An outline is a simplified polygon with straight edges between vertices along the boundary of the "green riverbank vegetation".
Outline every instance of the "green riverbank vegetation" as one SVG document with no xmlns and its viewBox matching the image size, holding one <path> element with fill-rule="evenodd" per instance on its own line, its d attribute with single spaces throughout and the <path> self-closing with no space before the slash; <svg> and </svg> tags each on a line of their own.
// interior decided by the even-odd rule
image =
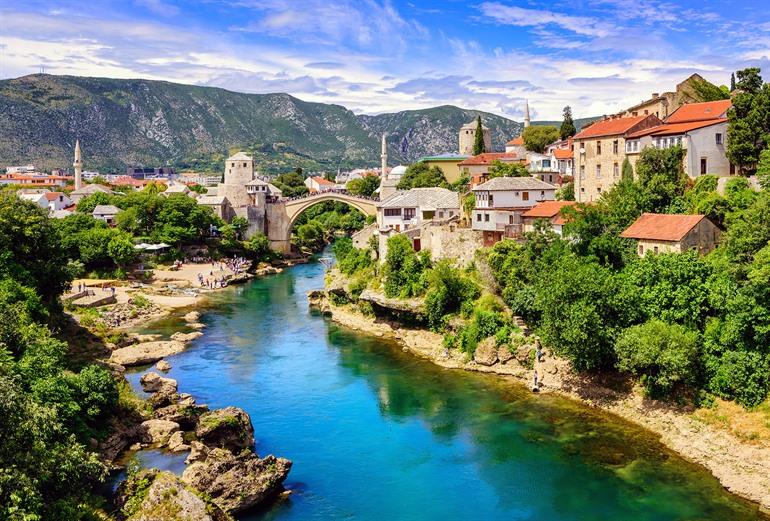
<svg viewBox="0 0 770 521">
<path fill-rule="evenodd" d="M 36 204 L 22 201 L 9 193 L 0 193 L 0 308 L 4 317 L 0 321 L 0 472 L 0 519 L 29 520 L 65 519 L 69 520 L 96 519 L 102 502 L 93 492 L 106 479 L 108 470 L 93 451 L 96 442 L 106 435 L 107 420 L 113 416 L 131 414 L 124 407 L 130 407 L 110 373 L 84 356 L 71 356 L 73 347 L 61 339 L 63 331 L 71 325 L 62 313 L 58 299 L 74 275 L 64 247 L 64 238 L 57 227 Z"/>
<path fill-rule="evenodd" d="M 476 265 L 489 267 L 490 281 L 473 268 L 460 269 L 444 261 L 431 264 L 428 252 L 414 252 L 408 239 L 400 234 L 389 239 L 386 262 L 381 266 L 370 254 L 346 243 L 336 246 L 340 270 L 348 279 L 353 296 L 368 286 L 393 298 L 421 298 L 424 326 L 445 333 L 445 344 L 472 353 L 479 341 L 492 335 L 501 343 L 510 342 L 511 316 L 521 316 L 546 346 L 570 362 L 576 370 L 592 374 L 621 373 L 637 378 L 647 396 L 709 406 L 722 398 L 762 412 L 770 389 L 770 190 L 753 191 L 744 177 L 730 178 L 722 195 L 717 192 L 717 177 L 704 175 L 692 183 L 682 171 L 683 150 L 673 149 L 645 149 L 637 165 L 636 179 L 622 179 L 595 204 L 578 205 L 569 211 L 563 238 L 541 225 L 521 243 L 506 239 L 478 253 Z M 720 245 L 706 257 L 690 252 L 637 257 L 635 242 L 619 235 L 644 212 L 705 214 L 724 229 Z"/>
</svg>

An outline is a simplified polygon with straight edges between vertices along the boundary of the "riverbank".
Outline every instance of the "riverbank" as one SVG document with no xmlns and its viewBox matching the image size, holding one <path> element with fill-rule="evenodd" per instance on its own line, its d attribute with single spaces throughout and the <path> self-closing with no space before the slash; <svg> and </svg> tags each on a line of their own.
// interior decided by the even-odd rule
<svg viewBox="0 0 770 521">
<path fill-rule="evenodd" d="M 763 443 L 746 441 L 730 433 L 715 428 L 698 419 L 692 409 L 679 408 L 670 404 L 644 398 L 639 390 L 620 385 L 617 389 L 597 380 L 578 375 L 571 371 L 567 362 L 553 357 L 547 351 L 545 361 L 539 368 L 541 392 L 555 393 L 601 409 L 638 425 L 656 434 L 662 443 L 685 458 L 708 469 L 726 489 L 735 494 L 758 504 L 764 512 L 770 512 L 770 447 Z M 441 367 L 489 373 L 530 385 L 532 381 L 532 370 L 512 357 L 505 362 L 489 366 L 480 364 L 458 350 L 447 350 L 442 347 L 443 336 L 424 330 L 411 328 L 365 315 L 349 304 L 338 306 L 329 301 L 324 291 L 310 294 L 311 305 L 319 306 L 335 322 L 346 327 L 372 335 L 396 340 L 408 351 Z"/>
</svg>

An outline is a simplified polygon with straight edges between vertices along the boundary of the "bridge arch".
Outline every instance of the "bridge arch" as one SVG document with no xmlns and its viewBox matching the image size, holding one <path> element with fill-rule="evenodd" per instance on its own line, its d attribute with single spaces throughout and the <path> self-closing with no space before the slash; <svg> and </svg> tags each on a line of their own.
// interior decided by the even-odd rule
<svg viewBox="0 0 770 521">
<path fill-rule="evenodd" d="M 268 219 L 268 235 L 273 249 L 286 253 L 290 252 L 291 236 L 294 225 L 301 214 L 310 207 L 320 203 L 331 201 L 342 202 L 359 211 L 366 216 L 376 216 L 378 200 L 356 196 L 340 191 L 327 191 L 299 198 L 285 200 L 269 206 Z"/>
</svg>

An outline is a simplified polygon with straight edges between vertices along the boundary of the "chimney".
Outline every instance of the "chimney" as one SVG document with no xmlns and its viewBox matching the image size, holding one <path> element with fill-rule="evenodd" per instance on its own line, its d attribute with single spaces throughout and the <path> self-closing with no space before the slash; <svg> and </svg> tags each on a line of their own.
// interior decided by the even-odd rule
<svg viewBox="0 0 770 521">
<path fill-rule="evenodd" d="M 659 93 L 657 92 L 653 92 L 652 95 L 653 100 L 654 98 L 658 98 L 659 97 Z"/>
</svg>

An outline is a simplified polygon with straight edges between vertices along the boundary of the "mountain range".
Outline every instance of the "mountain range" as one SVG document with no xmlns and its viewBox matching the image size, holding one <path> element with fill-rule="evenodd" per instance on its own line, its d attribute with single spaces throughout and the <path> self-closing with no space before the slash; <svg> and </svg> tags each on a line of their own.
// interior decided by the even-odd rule
<svg viewBox="0 0 770 521">
<path fill-rule="evenodd" d="M 227 155 L 237 149 L 253 154 L 257 168 L 268 174 L 300 168 L 310 171 L 335 171 L 339 168 L 379 165 L 381 134 L 387 133 L 389 164 L 411 162 L 423 156 L 456 151 L 458 129 L 480 115 L 485 126 L 491 129 L 494 150 L 502 150 L 506 141 L 520 134 L 523 127 L 521 123 L 496 115 L 447 105 L 433 108 L 374 115 L 357 115 L 340 105 L 306 102 L 285 93 L 265 94 L 246 94 L 213 87 L 195 86 L 160 81 L 115 79 L 35 74 L 0 82 L 0 166 L 32 163 L 39 169 L 68 167 L 72 161 L 75 140 L 80 138 L 86 170 L 121 171 L 127 166 L 156 166 L 169 165 L 184 169 L 219 172 Z"/>
</svg>

